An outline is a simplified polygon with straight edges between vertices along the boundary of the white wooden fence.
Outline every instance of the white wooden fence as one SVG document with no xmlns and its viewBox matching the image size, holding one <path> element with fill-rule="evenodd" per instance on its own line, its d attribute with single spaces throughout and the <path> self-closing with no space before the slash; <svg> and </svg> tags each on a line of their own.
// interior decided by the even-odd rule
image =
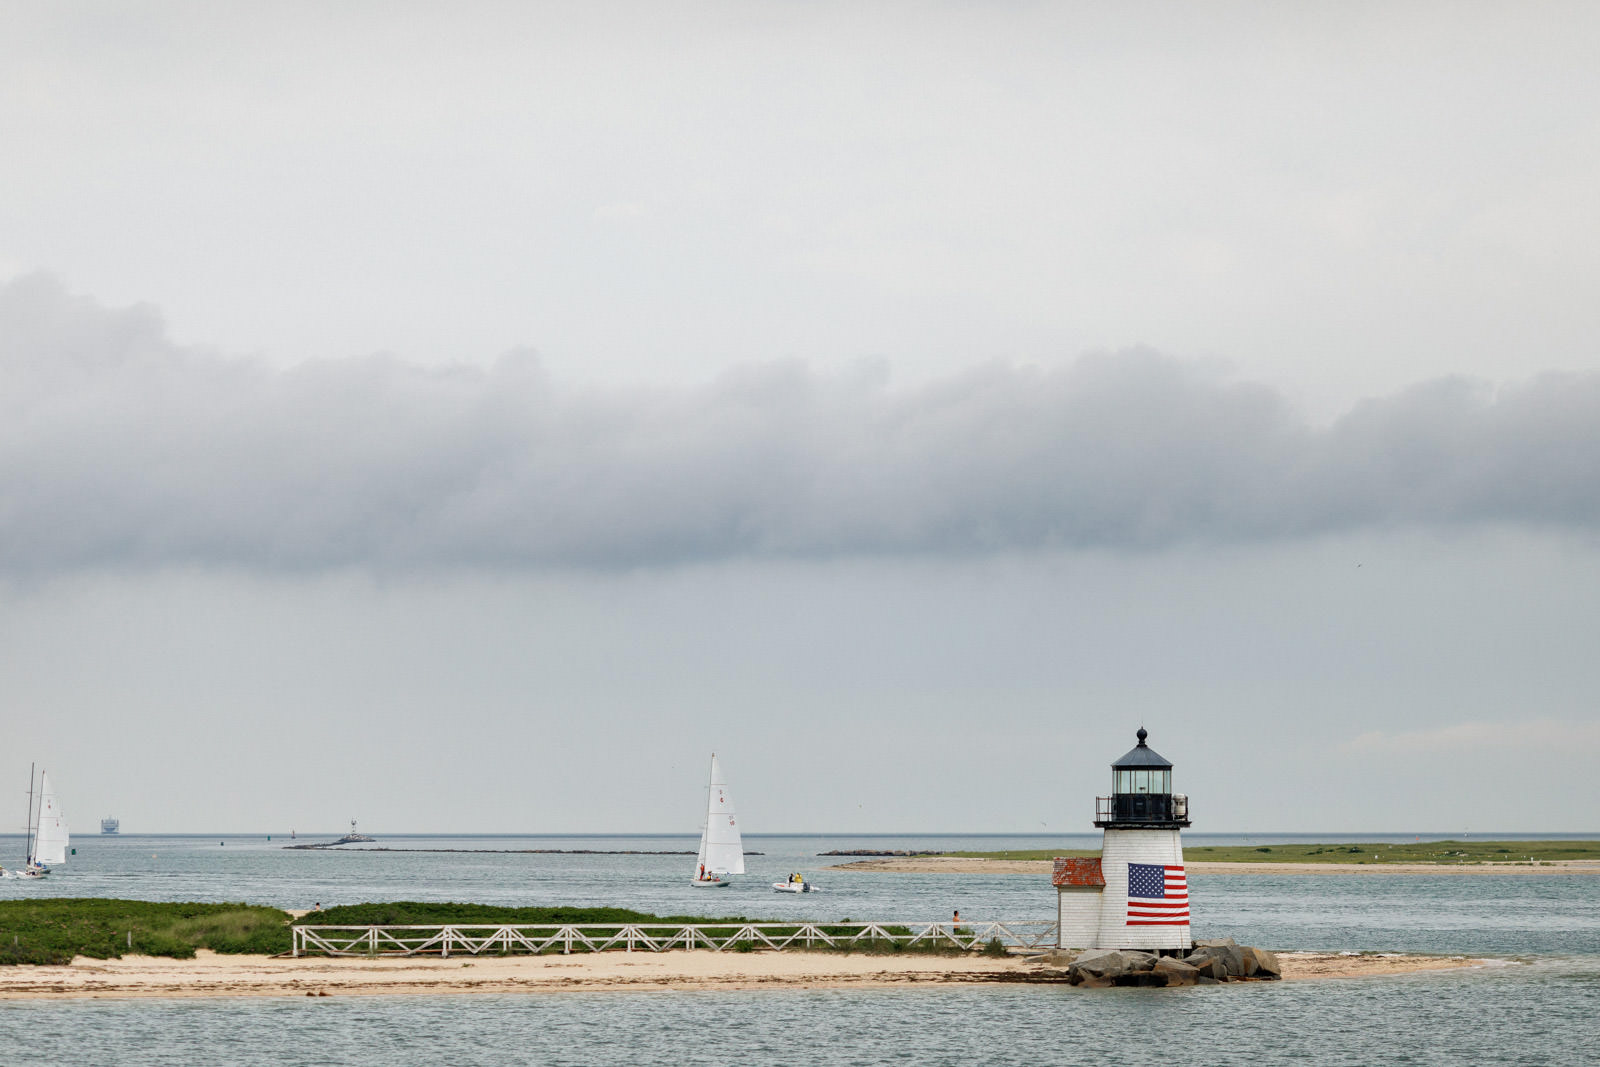
<svg viewBox="0 0 1600 1067">
<path fill-rule="evenodd" d="M 491 924 L 347 926 L 294 925 L 292 955 L 344 956 L 489 955 L 685 949 L 703 948 L 715 951 L 806 948 L 863 949 L 943 947 L 969 951 L 983 949 L 996 939 L 1008 949 L 1041 949 L 1055 946 L 1057 923 L 1052 920 L 959 922 L 836 922 L 812 923 L 582 924 L 495 925 Z"/>
</svg>

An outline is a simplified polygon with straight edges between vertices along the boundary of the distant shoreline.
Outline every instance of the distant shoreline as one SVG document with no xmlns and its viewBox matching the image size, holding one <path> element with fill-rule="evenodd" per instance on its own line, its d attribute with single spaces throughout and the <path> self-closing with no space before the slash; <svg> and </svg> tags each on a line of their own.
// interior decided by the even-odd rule
<svg viewBox="0 0 1600 1067">
<path fill-rule="evenodd" d="M 480 849 L 432 848 L 352 847 L 343 847 L 337 841 L 319 844 L 302 844 L 281 846 L 286 850 L 335 850 L 343 852 L 505 854 L 598 855 L 661 856 L 693 856 L 698 854 L 695 850 L 654 851 L 650 850 L 547 849 Z M 764 852 L 744 851 L 744 856 L 765 856 Z"/>
<path fill-rule="evenodd" d="M 915 957 L 785 951 L 729 954 L 705 951 L 463 958 L 418 957 L 369 959 L 217 955 L 204 950 L 190 960 L 137 956 L 108 960 L 77 958 L 69 965 L 0 967 L 0 999 L 172 998 L 409 995 L 851 988 L 1061 982 L 1024 957 Z M 1371 977 L 1483 965 L 1481 959 L 1400 954 L 1279 953 L 1285 980 Z"/>
<path fill-rule="evenodd" d="M 1195 874 L 1243 875 L 1278 874 L 1433 875 L 1600 875 L 1600 860 L 1569 860 L 1565 861 L 1436 864 L 1420 863 L 1337 863 L 1265 861 L 1185 861 L 1185 871 Z M 856 872 L 943 874 L 1012 874 L 1049 875 L 1054 868 L 1051 860 L 990 859 L 974 857 L 931 856 L 910 858 L 867 859 L 831 866 L 829 870 Z"/>
</svg>

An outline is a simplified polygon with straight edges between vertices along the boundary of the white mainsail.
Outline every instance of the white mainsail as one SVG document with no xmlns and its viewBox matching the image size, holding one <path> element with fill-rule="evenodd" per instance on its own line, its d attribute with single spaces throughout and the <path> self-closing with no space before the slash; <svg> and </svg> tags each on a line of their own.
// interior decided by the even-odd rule
<svg viewBox="0 0 1600 1067">
<path fill-rule="evenodd" d="M 697 863 L 697 874 L 702 869 L 708 874 L 745 874 L 742 843 L 733 804 L 717 758 L 713 753 L 711 760 L 707 817 L 703 831 Z"/>
<path fill-rule="evenodd" d="M 48 866 L 63 864 L 67 861 L 69 835 L 68 826 L 57 797 L 50 785 L 47 773 L 41 773 L 40 790 L 33 859 Z"/>
</svg>

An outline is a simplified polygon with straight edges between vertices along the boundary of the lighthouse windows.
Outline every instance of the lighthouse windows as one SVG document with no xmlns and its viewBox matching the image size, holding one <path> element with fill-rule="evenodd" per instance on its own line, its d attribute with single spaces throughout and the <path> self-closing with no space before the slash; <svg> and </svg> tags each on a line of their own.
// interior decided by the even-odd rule
<svg viewBox="0 0 1600 1067">
<path fill-rule="evenodd" d="M 1171 771 L 1164 769 L 1117 769 L 1115 773 L 1114 791 L 1119 794 L 1167 794 L 1171 792 L 1170 781 Z"/>
</svg>

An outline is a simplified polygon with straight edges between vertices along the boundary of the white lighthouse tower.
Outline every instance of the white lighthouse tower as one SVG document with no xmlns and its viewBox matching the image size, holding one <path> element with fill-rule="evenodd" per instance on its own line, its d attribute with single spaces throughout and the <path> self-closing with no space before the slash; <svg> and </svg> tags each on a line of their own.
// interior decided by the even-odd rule
<svg viewBox="0 0 1600 1067">
<path fill-rule="evenodd" d="M 1180 833 L 1189 824 L 1186 796 L 1171 793 L 1171 764 L 1146 745 L 1147 730 L 1137 730 L 1137 746 L 1113 764 L 1113 795 L 1097 798 L 1095 825 L 1104 831 L 1101 857 L 1097 860 L 1056 859 L 1053 881 L 1058 890 L 1058 940 L 1061 947 L 1187 951 L 1192 947 L 1189 904 Z"/>
</svg>

